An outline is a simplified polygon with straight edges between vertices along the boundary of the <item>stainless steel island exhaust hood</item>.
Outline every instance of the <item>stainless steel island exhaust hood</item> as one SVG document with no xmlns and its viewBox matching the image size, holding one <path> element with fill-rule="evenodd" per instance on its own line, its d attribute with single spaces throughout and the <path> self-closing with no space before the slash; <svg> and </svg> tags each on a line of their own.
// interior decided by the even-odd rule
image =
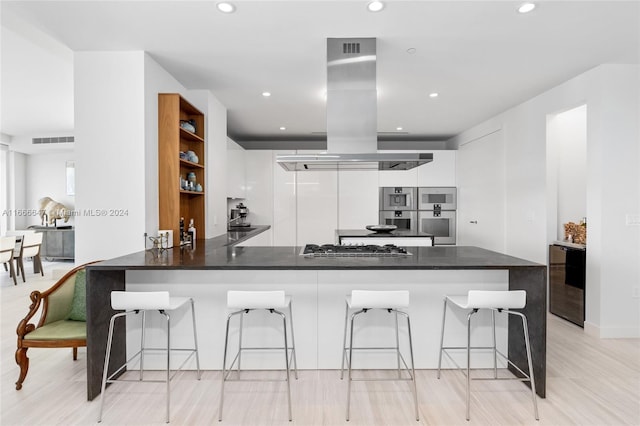
<svg viewBox="0 0 640 426">
<path fill-rule="evenodd" d="M 425 153 L 402 153 L 386 154 L 377 152 L 377 100 L 376 77 L 376 38 L 355 38 L 343 39 L 329 38 L 327 42 L 327 152 L 319 154 L 280 155 L 275 159 L 285 170 L 294 171 L 317 170 L 407 170 L 432 161 L 434 155 Z"/>
</svg>

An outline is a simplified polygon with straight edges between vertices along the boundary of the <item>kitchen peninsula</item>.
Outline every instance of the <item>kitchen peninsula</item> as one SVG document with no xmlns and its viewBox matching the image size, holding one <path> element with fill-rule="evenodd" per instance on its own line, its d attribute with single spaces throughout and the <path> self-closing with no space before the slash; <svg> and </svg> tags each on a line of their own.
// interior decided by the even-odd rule
<svg viewBox="0 0 640 426">
<path fill-rule="evenodd" d="M 222 244 L 220 237 L 198 241 L 194 248 L 176 248 L 163 251 L 144 251 L 105 261 L 88 267 L 87 302 L 87 383 L 89 401 L 99 395 L 108 323 L 113 312 L 108 303 L 110 292 L 116 290 L 168 290 L 175 296 L 194 297 L 199 331 L 200 358 L 203 369 L 221 369 L 227 290 L 265 290 L 282 289 L 292 296 L 298 367 L 304 369 L 336 369 L 340 368 L 345 296 L 353 289 L 408 289 L 412 295 L 410 309 L 414 331 L 414 349 L 417 368 L 436 368 L 443 296 L 447 294 L 465 294 L 470 289 L 523 289 L 527 291 L 527 306 L 523 311 L 528 317 L 537 392 L 543 398 L 545 394 L 546 359 L 546 266 L 480 248 L 459 246 L 407 247 L 408 256 L 378 257 L 306 257 L 300 255 L 301 247 L 241 247 Z M 501 318 L 498 322 L 498 344 L 519 367 L 526 368 L 526 357 L 521 338 L 522 330 L 518 323 Z M 115 332 L 113 356 L 115 365 L 125 360 L 128 342 L 132 348 L 139 343 L 139 332 L 121 324 Z M 245 323 L 245 338 L 277 339 L 275 332 L 259 320 L 252 323 L 250 315 Z M 274 357 L 261 356 L 255 361 L 243 358 L 243 366 L 250 368 L 280 368 Z M 465 319 L 459 316 L 457 324 L 452 320 L 452 336 L 464 339 L 463 324 Z M 187 317 L 176 319 L 175 326 L 188 325 Z M 490 324 L 490 317 L 479 316 L 478 320 Z M 480 355 L 478 367 L 485 365 Z M 181 336 L 179 329 L 173 336 Z"/>
</svg>

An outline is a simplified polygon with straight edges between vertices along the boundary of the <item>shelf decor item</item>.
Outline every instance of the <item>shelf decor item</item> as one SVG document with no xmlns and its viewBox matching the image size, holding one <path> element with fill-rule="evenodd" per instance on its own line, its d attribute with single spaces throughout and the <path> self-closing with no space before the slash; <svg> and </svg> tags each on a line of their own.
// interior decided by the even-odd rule
<svg viewBox="0 0 640 426">
<path fill-rule="evenodd" d="M 565 239 L 567 241 L 571 240 L 571 242 L 578 244 L 586 244 L 586 222 L 584 225 L 580 224 L 577 224 L 573 222 L 569 222 L 564 225 Z"/>
<path fill-rule="evenodd" d="M 180 120 L 180 127 L 192 133 L 196 133 L 196 124 L 195 120 L 191 119 L 189 120 Z"/>
</svg>

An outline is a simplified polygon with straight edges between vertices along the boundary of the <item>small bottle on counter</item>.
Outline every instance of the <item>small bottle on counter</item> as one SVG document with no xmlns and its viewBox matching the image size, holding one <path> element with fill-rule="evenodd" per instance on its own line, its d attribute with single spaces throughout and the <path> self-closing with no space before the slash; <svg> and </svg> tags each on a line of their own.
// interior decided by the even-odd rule
<svg viewBox="0 0 640 426">
<path fill-rule="evenodd" d="M 194 219 L 192 218 L 191 217 L 188 229 L 188 233 L 192 245 L 195 244 L 196 236 L 196 229 L 194 225 Z"/>
<path fill-rule="evenodd" d="M 182 217 L 181 216 L 179 225 L 180 239 L 180 244 L 181 246 L 184 242 L 185 238 L 184 218 Z"/>
</svg>

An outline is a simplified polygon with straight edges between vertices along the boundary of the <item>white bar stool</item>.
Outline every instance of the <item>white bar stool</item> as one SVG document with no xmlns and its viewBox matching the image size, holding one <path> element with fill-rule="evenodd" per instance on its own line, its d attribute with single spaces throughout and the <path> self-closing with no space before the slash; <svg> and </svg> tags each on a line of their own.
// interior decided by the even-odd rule
<svg viewBox="0 0 640 426">
<path fill-rule="evenodd" d="M 348 384 L 346 418 L 349 422 L 351 381 L 365 381 L 396 380 L 413 382 L 412 390 L 414 399 L 416 421 L 419 421 L 417 394 L 415 375 L 411 328 L 409 315 L 401 309 L 409 308 L 409 291 L 377 291 L 353 290 L 350 296 L 346 296 L 345 324 L 343 342 L 343 352 L 341 372 L 341 380 L 344 375 L 344 365 L 346 359 L 348 371 Z M 394 314 L 395 324 L 395 346 L 389 347 L 353 347 L 354 327 L 354 321 L 357 316 L 374 309 L 382 309 Z M 354 350 L 391 350 L 395 350 L 397 357 L 398 379 L 367 379 L 363 378 L 353 379 L 352 374 L 352 358 Z M 411 367 L 407 365 L 400 351 L 399 344 L 398 315 L 404 316 L 407 321 Z M 410 377 L 402 378 L 401 373 L 401 362 Z M 349 341 L 347 347 L 347 327 L 349 323 Z M 349 321 L 349 310 L 355 310 L 351 316 Z"/>
<path fill-rule="evenodd" d="M 442 327 L 437 377 L 439 380 L 443 353 L 447 356 L 458 369 L 462 370 L 447 351 L 451 349 L 465 349 L 467 354 L 466 379 L 466 419 L 470 420 L 470 380 L 517 380 L 530 382 L 535 419 L 539 420 L 529 337 L 526 316 L 520 312 L 513 311 L 510 309 L 523 309 L 526 304 L 526 291 L 522 290 L 512 291 L 483 291 L 469 290 L 468 295 L 454 296 L 445 296 L 444 303 Z M 521 318 L 523 326 L 529 374 L 525 373 L 496 348 L 495 319 L 495 312 L 500 312 L 517 316 Z M 467 346 L 444 346 L 444 334 L 447 306 L 448 302 L 459 309 L 471 310 L 467 316 Z M 487 309 L 492 311 L 492 346 L 478 347 L 471 347 L 471 317 L 481 309 Z M 493 378 L 471 378 L 470 371 L 470 353 L 471 349 L 491 349 L 493 353 Z M 525 377 L 497 378 L 497 359 L 495 355 L 499 355 Z"/>
<path fill-rule="evenodd" d="M 198 381 L 201 377 L 198 350 L 194 302 L 192 298 L 186 297 L 171 297 L 167 291 L 147 292 L 112 291 L 111 296 L 111 305 L 113 310 L 125 310 L 113 315 L 110 320 L 102 382 L 100 408 L 98 422 L 101 422 L 106 388 L 106 383 L 114 383 L 118 381 L 125 381 L 166 382 L 166 422 L 169 423 L 170 417 L 170 382 L 195 353 Z M 130 358 L 112 374 L 108 376 L 108 370 L 115 320 L 118 318 L 133 314 L 137 314 L 142 313 L 141 318 L 142 322 L 141 345 L 140 350 Z M 171 319 L 169 313 L 183 307 L 189 302 L 191 306 L 193 328 L 194 348 L 172 348 L 170 342 Z M 145 335 L 146 311 L 157 311 L 166 318 L 167 334 L 166 348 L 145 348 Z M 143 380 L 144 354 L 149 351 L 166 351 L 167 356 L 166 363 L 166 380 Z M 140 356 L 139 380 L 127 379 L 112 379 L 121 373 L 137 356 Z M 171 351 L 190 352 L 187 357 L 171 376 Z"/>
<path fill-rule="evenodd" d="M 222 378 L 218 420 L 222 421 L 225 381 L 240 381 L 241 361 L 242 350 L 284 350 L 288 404 L 288 420 L 292 422 L 290 375 L 291 358 L 293 361 L 295 378 L 298 379 L 294 334 L 291 297 L 285 295 L 285 291 L 227 291 L 227 309 L 238 309 L 229 314 L 227 319 L 223 359 Z M 242 342 L 243 316 L 253 310 L 264 310 L 281 316 L 283 321 L 283 327 L 284 347 L 244 347 Z M 240 315 L 238 350 L 230 366 L 226 368 L 230 323 L 231 318 Z M 290 321 L 291 346 L 288 345 L 287 330 L 287 315 L 280 310 L 288 309 Z M 237 360 L 237 379 L 230 379 L 229 377 Z M 242 381 L 264 381 L 260 380 L 242 379 Z"/>
</svg>

